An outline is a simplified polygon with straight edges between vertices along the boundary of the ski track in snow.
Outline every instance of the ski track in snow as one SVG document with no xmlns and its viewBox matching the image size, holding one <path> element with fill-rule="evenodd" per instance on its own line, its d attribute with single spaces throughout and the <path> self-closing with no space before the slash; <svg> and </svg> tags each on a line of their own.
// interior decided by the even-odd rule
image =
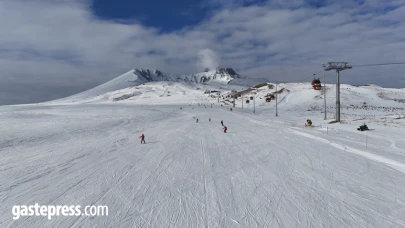
<svg viewBox="0 0 405 228">
<path fill-rule="evenodd" d="M 360 149 L 359 141 L 364 139 L 364 135 L 352 134 L 346 139 L 347 133 L 329 135 L 317 130 L 302 128 L 291 128 L 280 120 L 270 121 L 247 113 L 230 112 L 215 106 L 211 108 L 183 106 L 183 111 L 177 106 L 120 106 L 101 104 L 86 106 L 74 106 L 32 107 L 14 111 L 22 115 L 0 115 L 0 155 L 0 200 L 1 206 L 0 227 L 380 227 L 405 227 L 405 161 L 393 159 L 384 153 L 399 153 L 398 139 L 373 138 L 367 151 Z M 54 217 L 51 221 L 41 217 L 23 217 L 18 220 L 12 220 L 12 205 L 35 204 L 45 205 L 108 205 L 109 217 Z M 144 132 L 147 144 L 140 144 L 139 136 Z M 220 123 L 221 119 L 228 128 L 228 133 L 224 134 Z M 386 144 L 386 151 L 380 155 L 379 144 Z M 199 123 L 194 122 L 193 115 L 200 119 Z M 41 116 L 33 113 L 46 113 Z"/>
<path fill-rule="evenodd" d="M 405 173 L 405 163 L 401 163 L 381 156 L 361 150 L 342 145 L 340 144 L 334 143 L 328 140 L 309 134 L 297 131 L 292 130 L 293 133 L 307 137 L 324 143 L 329 144 L 334 147 L 341 150 L 358 155 L 359 155 L 374 161 L 384 163 L 393 168 L 397 170 Z M 395 144 L 391 139 L 390 141 L 395 145 Z"/>
</svg>

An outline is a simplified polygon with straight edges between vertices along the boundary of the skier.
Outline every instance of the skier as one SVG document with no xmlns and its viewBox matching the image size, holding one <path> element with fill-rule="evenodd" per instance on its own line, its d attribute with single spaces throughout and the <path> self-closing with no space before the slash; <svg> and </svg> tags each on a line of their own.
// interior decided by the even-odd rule
<svg viewBox="0 0 405 228">
<path fill-rule="evenodd" d="M 143 133 L 140 137 L 141 139 L 141 145 L 143 141 L 144 144 L 146 144 L 144 137 L 145 138 L 144 134 Z"/>
<path fill-rule="evenodd" d="M 362 131 L 369 130 L 368 126 L 364 123 L 365 124 L 361 125 L 358 129 L 357 127 L 357 130 Z"/>
<path fill-rule="evenodd" d="M 222 119 L 221 121 L 221 125 L 224 126 L 223 121 Z"/>
<path fill-rule="evenodd" d="M 209 122 L 211 122 L 211 118 L 209 116 Z"/>
<path fill-rule="evenodd" d="M 227 129 L 227 127 L 225 125 L 224 127 L 223 130 L 224 128 L 224 133 L 226 133 Z"/>
<path fill-rule="evenodd" d="M 196 123 L 198 123 L 198 117 L 196 120 Z"/>
</svg>

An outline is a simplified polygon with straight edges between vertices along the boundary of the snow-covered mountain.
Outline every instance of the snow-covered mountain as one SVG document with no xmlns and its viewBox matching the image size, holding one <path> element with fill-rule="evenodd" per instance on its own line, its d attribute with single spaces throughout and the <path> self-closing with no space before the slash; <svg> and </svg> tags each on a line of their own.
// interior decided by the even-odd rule
<svg viewBox="0 0 405 228">
<path fill-rule="evenodd" d="M 268 97 L 276 92 L 275 85 L 266 79 L 251 79 L 240 75 L 230 68 L 223 68 L 212 71 L 208 70 L 202 73 L 187 75 L 177 75 L 164 73 L 158 70 L 138 69 L 132 70 L 108 82 L 87 91 L 59 100 L 48 102 L 48 104 L 67 104 L 110 103 L 128 103 L 136 105 L 187 104 L 199 103 L 203 101 L 207 103 L 220 103 L 227 107 L 233 106 L 231 97 L 234 91 L 238 91 L 238 96 L 235 101 L 236 108 L 245 108 L 252 109 L 255 104 L 257 109 L 265 112 L 275 108 L 275 102 L 265 102 Z M 386 118 L 403 118 L 405 111 L 404 105 L 405 99 L 405 90 L 385 88 L 373 85 L 356 86 L 341 84 L 341 97 L 342 117 L 346 119 L 361 119 L 368 118 L 380 123 L 380 117 Z M 289 112 L 293 111 L 307 114 L 315 112 L 320 113 L 324 111 L 323 90 L 318 91 L 313 89 L 309 81 L 308 83 L 284 83 L 278 84 L 278 90 L 282 92 L 278 93 L 278 108 Z M 327 112 L 332 119 L 335 112 L 335 103 L 336 91 L 334 85 L 326 85 Z M 405 126 L 401 121 L 393 120 L 393 124 L 400 127 Z M 254 105 L 253 97 L 257 97 Z M 218 98 L 217 91 L 221 92 Z"/>
<path fill-rule="evenodd" d="M 127 88 L 132 87 L 151 82 L 179 82 L 188 84 L 217 85 L 226 85 L 235 80 L 238 80 L 238 85 L 242 85 L 244 80 L 248 84 L 252 84 L 252 82 L 248 82 L 248 78 L 237 73 L 231 68 L 220 68 L 213 70 L 206 69 L 205 72 L 194 74 L 183 75 L 166 73 L 158 70 L 142 69 L 137 68 L 127 72 L 120 76 L 94 88 L 78 94 L 71 96 L 72 99 L 88 99 L 92 97 L 99 96 L 106 93 Z"/>
</svg>

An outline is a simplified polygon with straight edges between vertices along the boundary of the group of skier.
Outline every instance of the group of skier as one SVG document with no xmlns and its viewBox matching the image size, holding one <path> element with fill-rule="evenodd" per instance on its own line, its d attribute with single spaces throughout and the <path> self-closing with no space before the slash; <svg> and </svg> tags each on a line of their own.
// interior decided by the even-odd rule
<svg viewBox="0 0 405 228">
<path fill-rule="evenodd" d="M 227 125 L 226 127 L 223 123 L 223 120 L 221 120 L 221 124 L 223 127 L 224 133 L 226 133 L 227 129 Z M 196 119 L 196 123 L 198 123 L 199 119 L 197 117 Z M 209 116 L 209 122 L 211 122 L 211 118 Z"/>
<path fill-rule="evenodd" d="M 141 145 L 142 143 L 145 144 L 146 144 L 145 137 L 145 136 L 143 133 L 140 137 L 141 141 Z M 224 133 L 228 132 L 227 131 L 227 125 L 226 127 L 223 123 L 223 120 L 220 121 L 222 122 L 220 122 L 223 127 Z M 209 116 L 209 122 L 211 122 L 211 118 Z M 196 123 L 198 123 L 198 117 L 196 120 Z"/>
<path fill-rule="evenodd" d="M 142 143 L 145 144 L 146 144 L 145 137 L 145 136 L 143 133 L 140 137 L 141 141 L 141 145 Z M 227 126 L 224 125 L 223 120 L 220 121 L 222 122 L 220 122 L 223 127 L 224 133 L 228 132 L 227 131 Z M 199 119 L 194 117 L 192 117 L 196 119 L 196 123 L 200 122 L 199 121 Z M 208 118 L 209 122 L 211 122 L 211 117 Z M 180 110 L 182 110 L 182 107 L 180 107 Z M 198 104 L 199 106 L 201 105 L 199 104 Z M 211 107 L 212 109 L 212 104 Z M 190 104 L 189 106 L 191 106 Z"/>
</svg>

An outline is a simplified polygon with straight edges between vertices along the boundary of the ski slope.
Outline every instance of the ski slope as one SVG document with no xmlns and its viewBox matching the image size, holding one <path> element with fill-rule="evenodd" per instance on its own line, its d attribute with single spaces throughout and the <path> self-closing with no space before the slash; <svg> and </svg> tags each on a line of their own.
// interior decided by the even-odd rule
<svg viewBox="0 0 405 228">
<path fill-rule="evenodd" d="M 187 103 L 160 102 L 161 97 L 149 98 L 157 104 L 136 98 L 130 101 L 118 102 L 107 101 L 95 103 L 68 105 L 48 104 L 9 106 L 0 107 L 0 227 L 357 227 L 405 227 L 405 144 L 403 128 L 380 126 L 375 131 L 359 132 L 355 131 L 356 124 L 326 125 L 309 128 L 301 127 L 309 114 L 317 126 L 324 115 L 319 113 L 297 111 L 300 96 L 293 96 L 296 87 L 281 96 L 288 96 L 280 104 L 280 115 L 275 119 L 272 105 L 258 102 L 258 113 L 253 114 L 249 105 L 231 112 L 217 103 L 210 108 L 209 104 L 213 101 L 201 95 L 196 95 Z M 12 220 L 12 205 L 28 205 L 36 203 L 43 205 L 108 205 L 109 217 L 55 217 L 51 220 L 41 217 L 23 217 L 18 220 Z M 222 132 L 221 119 L 228 128 L 228 134 Z M 139 137 L 144 132 L 147 144 L 141 144 Z M 196 105 L 206 103 L 206 107 Z"/>
</svg>

